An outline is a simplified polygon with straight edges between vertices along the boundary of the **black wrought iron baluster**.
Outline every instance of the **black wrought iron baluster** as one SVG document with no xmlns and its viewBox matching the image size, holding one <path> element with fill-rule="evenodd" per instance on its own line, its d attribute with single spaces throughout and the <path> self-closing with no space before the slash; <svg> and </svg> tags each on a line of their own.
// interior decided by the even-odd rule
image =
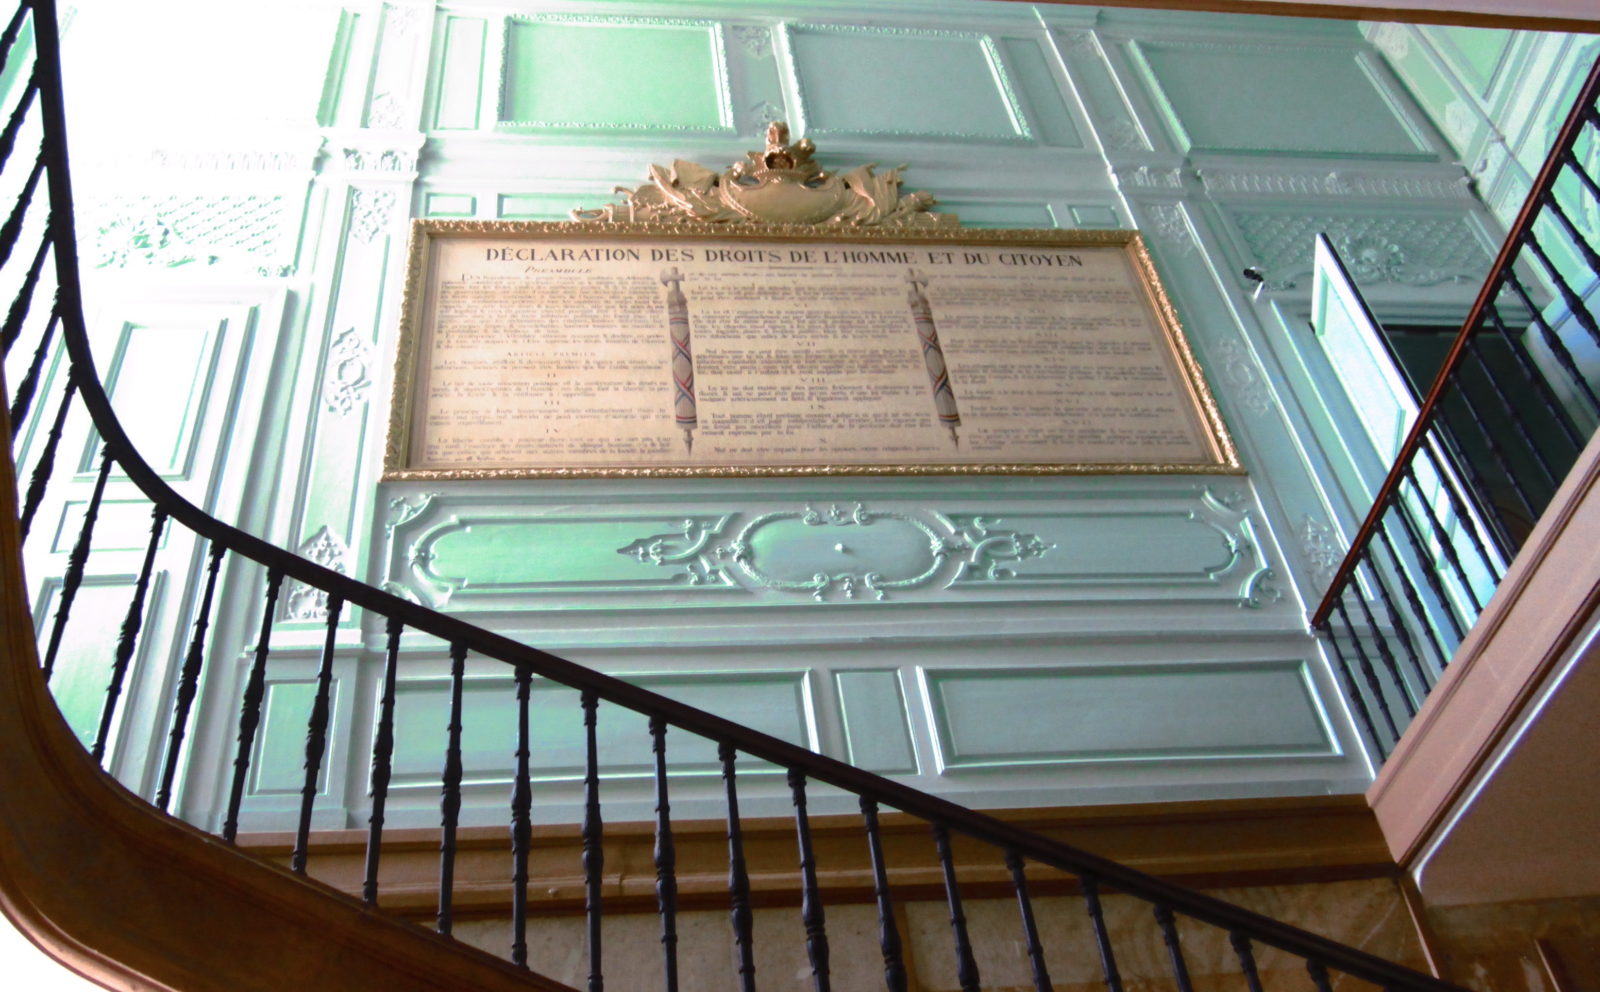
<svg viewBox="0 0 1600 992">
<path fill-rule="evenodd" d="M 46 166 L 46 158 L 41 151 L 20 191 L 10 213 L 0 228 L 0 267 L 9 261 L 21 233 L 25 218 L 33 203 L 33 197 Z M 51 243 L 51 234 L 46 230 L 37 253 L 40 258 L 47 251 Z"/>
<path fill-rule="evenodd" d="M 1586 169 L 1571 147 L 1561 151 L 1560 157 L 1568 169 L 1572 171 L 1588 190 L 1591 197 L 1600 201 L 1600 183 Z"/>
<path fill-rule="evenodd" d="M 1163 936 L 1173 971 L 1177 992 L 1194 992 L 1182 949 L 1180 938 L 1172 910 L 1163 904 L 1156 904 L 1154 908 L 1154 914 Z"/>
<path fill-rule="evenodd" d="M 1436 598 L 1439 608 L 1454 635 L 1455 643 L 1459 644 L 1465 635 L 1465 630 L 1457 614 L 1455 605 L 1444 589 L 1435 560 L 1426 550 L 1418 530 L 1397 490 L 1391 501 L 1391 510 L 1399 521 L 1419 570 Z M 1443 653 L 1447 659 L 1453 653 L 1453 649 Z"/>
<path fill-rule="evenodd" d="M 1308 959 L 1306 965 L 1308 973 L 1312 980 L 1317 992 L 1332 992 L 1327 967 L 1320 962 Z"/>
<path fill-rule="evenodd" d="M 1545 374 L 1537 366 L 1522 339 L 1510 331 L 1499 312 L 1497 305 L 1491 301 L 1485 309 L 1497 334 L 1506 344 L 1523 377 L 1533 388 L 1546 412 L 1557 425 L 1575 452 L 1581 450 L 1585 443 L 1585 437 L 1578 429 L 1570 413 L 1555 395 Z"/>
<path fill-rule="evenodd" d="M 598 698 L 593 691 L 585 691 L 581 697 L 585 735 L 586 769 L 584 784 L 585 811 L 582 826 L 582 863 L 586 880 L 585 904 L 589 974 L 588 992 L 603 992 L 602 947 L 602 916 L 603 910 L 601 885 L 604 860 L 598 766 L 597 717 Z"/>
<path fill-rule="evenodd" d="M 1341 597 L 1335 604 L 1335 608 L 1347 630 L 1351 632 L 1351 641 L 1362 677 L 1371 691 L 1374 704 L 1389 732 L 1391 741 L 1397 741 L 1400 735 L 1380 683 L 1363 646 L 1361 634 L 1351 622 Z M 1362 595 L 1359 583 L 1353 582 L 1346 590 L 1359 601 Z"/>
<path fill-rule="evenodd" d="M 0 171 L 3 171 L 13 151 L 23 123 L 29 112 L 38 92 L 36 69 L 30 76 L 29 80 L 0 133 Z"/>
<path fill-rule="evenodd" d="M 53 342 L 55 332 L 60 322 L 60 313 L 54 310 L 41 335 L 27 369 L 15 388 L 9 412 L 11 427 L 11 437 L 14 443 L 30 410 L 44 363 Z"/>
<path fill-rule="evenodd" d="M 1456 576 L 1475 614 L 1481 613 L 1482 604 L 1473 586 L 1453 541 L 1433 505 L 1428 494 L 1421 486 L 1416 476 L 1413 464 L 1407 464 L 1403 470 L 1403 478 L 1410 484 L 1435 539 Z M 1448 497 L 1453 497 L 1453 489 L 1445 479 L 1438 463 L 1434 462 L 1435 473 L 1439 476 L 1442 488 Z M 1454 507 L 1463 529 L 1471 530 L 1461 507 Z"/>
<path fill-rule="evenodd" d="M 1238 960 L 1247 983 L 1247 992 L 1264 992 L 1249 937 L 1237 931 L 1229 933 L 1230 942 Z"/>
<path fill-rule="evenodd" d="M 222 836 L 229 844 L 236 840 L 240 810 L 265 693 L 265 672 L 271 633 L 284 574 L 279 568 L 268 568 L 266 598 L 262 616 L 260 634 L 242 698 L 237 744 L 229 801 L 223 824 Z"/>
<path fill-rule="evenodd" d="M 654 763 L 656 813 L 654 859 L 658 905 L 662 923 L 661 938 L 663 957 L 665 992 L 677 992 L 678 986 L 676 914 L 677 910 L 676 853 L 670 821 L 665 738 L 667 727 L 664 719 L 652 715 L 650 722 Z"/>
<path fill-rule="evenodd" d="M 10 60 L 14 45 L 19 33 L 24 19 L 32 8 L 30 3 L 20 3 L 2 33 L 0 31 L 0 67 L 4 67 Z"/>
<path fill-rule="evenodd" d="M 753 918 L 747 869 L 744 852 L 736 789 L 735 768 L 736 749 L 730 744 L 719 741 L 719 752 L 727 806 L 729 864 L 730 916 L 737 958 L 740 992 L 755 992 L 755 969 L 752 932 Z"/>
<path fill-rule="evenodd" d="M 1107 928 L 1099 895 L 1098 882 L 1093 876 L 1084 875 L 1079 878 L 1101 961 L 1104 980 L 1108 992 L 1122 992 L 1122 981 Z"/>
<path fill-rule="evenodd" d="M 1385 670 L 1397 688 L 1400 699 L 1408 717 L 1416 715 L 1416 704 L 1412 698 L 1409 688 L 1401 672 L 1397 661 L 1389 647 L 1388 638 L 1384 636 L 1368 604 L 1365 596 L 1361 595 L 1357 587 L 1354 598 L 1360 609 L 1368 630 L 1372 631 L 1372 637 Z M 1372 574 L 1373 582 L 1381 587 L 1381 577 L 1367 559 L 1363 558 Z"/>
<path fill-rule="evenodd" d="M 398 658 L 403 625 L 401 620 L 392 616 L 386 618 L 386 639 L 385 662 L 376 733 L 374 741 L 371 776 L 373 800 L 369 822 L 362 894 L 363 901 L 371 907 L 377 904 L 378 880 L 387 795 L 391 779 L 394 742 L 394 719 Z"/>
<path fill-rule="evenodd" d="M 1600 272 L 1600 254 L 1573 221 L 1553 191 L 1549 190 L 1542 195 L 1541 202 L 1550 215 L 1555 217 L 1566 232 L 1567 240 L 1580 252 L 1591 272 Z"/>
<path fill-rule="evenodd" d="M 447 727 L 447 752 L 442 774 L 441 797 L 440 879 L 436 931 L 449 936 L 453 927 L 453 883 L 457 828 L 461 803 L 461 788 L 463 769 L 461 749 L 464 670 L 467 648 L 463 642 L 454 642 L 450 650 L 450 712 Z"/>
<path fill-rule="evenodd" d="M 187 728 L 189 714 L 196 694 L 204 657 L 205 643 L 220 565 L 227 549 L 221 542 L 213 542 L 210 548 L 203 592 L 175 695 L 174 710 L 161 778 L 156 795 L 156 806 L 163 811 L 168 811 L 171 801 L 177 766 Z"/>
<path fill-rule="evenodd" d="M 1402 647 L 1418 680 L 1414 690 L 1398 671 L 1391 672 L 1403 692 L 1409 714 L 1414 716 L 1429 687 L 1428 678 L 1409 630 L 1405 619 L 1395 605 L 1382 570 L 1371 554 L 1372 544 L 1370 542 L 1361 549 L 1358 557 L 1372 576 L 1381 601 Z M 1368 619 L 1376 630 L 1376 624 L 1368 612 Z"/>
<path fill-rule="evenodd" d="M 798 770 L 790 769 L 786 775 L 795 809 L 797 836 L 802 882 L 802 898 L 801 915 L 806 934 L 808 958 L 811 965 L 814 985 L 818 992 L 828 992 L 830 985 L 829 962 L 829 948 L 825 927 L 825 915 L 819 888 L 805 794 L 805 775 Z"/>
<path fill-rule="evenodd" d="M 1596 343 L 1600 345 L 1600 326 L 1582 298 L 1575 292 L 1546 252 L 1531 225 L 1523 234 L 1522 242 L 1529 249 L 1549 275 L 1549 281 L 1556 289 L 1568 311 Z"/>
<path fill-rule="evenodd" d="M 92 542 L 92 536 L 113 461 L 109 448 L 102 450 L 100 469 L 84 512 L 84 517 L 75 543 L 69 554 L 67 564 L 57 596 L 58 604 L 43 663 L 43 675 L 47 684 L 51 677 L 71 607 L 82 581 Z"/>
<path fill-rule="evenodd" d="M 1450 653 L 1434 624 L 1429 621 L 1429 614 L 1411 577 L 1405 561 L 1401 558 L 1388 534 L 1386 525 L 1381 523 L 1374 531 L 1376 537 L 1387 553 L 1394 566 L 1393 573 L 1397 576 L 1409 607 L 1420 628 L 1427 636 L 1427 642 L 1434 649 L 1436 668 L 1441 670 L 1449 663 Z M 1424 687 L 1431 687 L 1433 679 L 1431 671 L 1423 681 Z"/>
<path fill-rule="evenodd" d="M 1591 411 L 1600 414 L 1600 399 L 1575 361 L 1570 351 L 1555 330 L 1544 318 L 1542 312 L 1516 274 L 1514 268 L 1508 267 L 1505 271 L 1506 285 L 1510 286 L 1540 331 L 1541 338 L 1572 383 L 1583 395 L 1589 404 Z"/>
<path fill-rule="evenodd" d="M 325 638 L 316 680 L 316 689 L 308 725 L 301 803 L 295 842 L 291 858 L 291 870 L 300 874 L 305 874 L 308 857 L 309 836 L 313 811 L 323 759 L 327 746 L 333 664 L 338 626 L 344 603 L 340 594 L 330 592 L 328 596 Z"/>
<path fill-rule="evenodd" d="M 530 714 L 532 670 L 519 664 L 515 670 L 517 710 L 517 737 L 515 753 L 515 773 L 511 804 L 512 878 L 512 933 L 511 958 L 513 963 L 523 967 L 527 967 L 527 943 L 526 939 L 530 850 L 531 844 L 531 771 Z"/>
<path fill-rule="evenodd" d="M 1023 858 L 1013 850 L 1007 849 L 1005 856 L 1005 862 L 1013 881 L 1036 992 L 1052 992 L 1053 988 L 1044 957 L 1043 950 L 1027 889 Z"/>
<path fill-rule="evenodd" d="M 52 243 L 48 235 L 41 243 L 29 267 L 22 283 L 8 311 L 4 325 L 0 329 L 0 351 L 7 355 L 19 336 L 30 309 L 43 268 L 44 260 Z"/>
<path fill-rule="evenodd" d="M 136 582 L 133 597 L 120 629 L 104 703 L 96 735 L 90 750 L 95 762 L 102 762 L 107 749 L 112 726 L 142 625 L 144 609 L 155 558 L 168 517 L 166 511 L 157 505 L 152 512 L 151 534 Z"/>
<path fill-rule="evenodd" d="M 42 501 L 44 493 L 54 469 L 54 465 L 66 418 L 76 393 L 77 383 L 69 371 L 65 389 L 38 460 L 34 466 L 19 518 L 20 539 L 26 540 L 35 514 Z"/>
<path fill-rule="evenodd" d="M 874 890 L 880 933 L 880 948 L 884 965 L 885 980 L 888 992 L 907 992 L 908 979 L 903 960 L 902 945 L 894 915 L 884 855 L 881 842 L 877 803 L 867 796 L 860 796 L 859 805 L 864 819 L 874 883 Z"/>
<path fill-rule="evenodd" d="M 1509 486 L 1520 512 L 1529 520 L 1537 516 L 1536 501 L 1527 488 L 1522 475 L 1513 464 L 1507 451 L 1475 405 L 1468 401 L 1461 407 L 1472 427 L 1483 442 L 1499 471 L 1499 475 Z M 1474 492 L 1486 495 L 1479 497 L 1482 519 L 1490 523 L 1500 546 L 1507 549 L 1515 548 L 1510 529 L 1505 522 L 1508 509 L 1488 500 L 1485 496 L 1491 491 L 1485 478 L 1471 459 L 1462 457 L 1455 462 L 1469 478 Z M 1443 433 L 1437 435 L 1452 440 L 1468 436 L 1456 423 L 1460 420 L 1441 407 L 1432 429 Z M 1477 537 L 1468 517 L 1457 516 L 1462 529 Z M 1458 379 L 1455 371 L 1448 374 L 1453 383 Z M 1484 555 L 1484 562 L 1493 560 Z"/>
<path fill-rule="evenodd" d="M 1541 445 L 1537 443 L 1520 411 L 1499 375 L 1478 344 L 1478 332 L 1466 338 L 1466 353 L 1474 360 L 1503 410 L 1507 420 L 1517 435 L 1522 448 L 1532 457 L 1545 480 L 1553 487 L 1559 483 L 1561 477 L 1550 463 Z"/>
<path fill-rule="evenodd" d="M 933 823 L 932 830 L 937 855 L 940 861 L 947 898 L 956 959 L 958 983 L 963 992 L 980 992 L 978 968 L 973 953 L 951 854 L 948 828 L 940 823 Z"/>
<path fill-rule="evenodd" d="M 1440 453 L 1456 447 L 1437 423 L 1429 426 L 1429 435 L 1418 449 L 1414 461 L 1427 460 L 1451 506 L 1462 531 L 1468 537 L 1481 562 L 1492 570 L 1494 560 L 1484 542 L 1485 537 L 1496 545 L 1502 559 L 1511 557 L 1516 546 L 1503 522 L 1504 515 L 1485 503 L 1482 514 L 1469 511 L 1467 503 L 1480 501 L 1470 495 L 1464 495 L 1461 479 L 1455 472 L 1447 469 L 1446 464 L 1458 466 L 1470 485 L 1469 493 L 1480 494 L 1490 492 L 1489 486 L 1470 458 L 1448 459 Z M 1488 427 L 1477 418 L 1476 408 L 1468 406 L 1475 424 L 1483 434 L 1503 473 L 1515 477 L 1509 461 L 1496 439 L 1488 434 Z M 1531 514 L 1532 506 L 1518 479 L 1513 483 L 1519 498 Z M 1484 526 L 1486 534 L 1480 534 L 1479 524 Z"/>
<path fill-rule="evenodd" d="M 1385 742 L 1379 735 L 1363 696 L 1356 685 L 1350 663 L 1339 644 L 1338 638 L 1333 632 L 1331 622 L 1325 622 L 1321 629 L 1325 635 L 1338 663 L 1336 673 L 1341 682 L 1345 697 L 1349 700 L 1355 709 L 1357 716 L 1368 735 L 1369 739 L 1382 755 L 1386 756 L 1388 752 Z M 1352 638 L 1356 636 L 1355 632 L 1347 627 L 1348 632 Z M 1354 582 L 1353 576 L 1350 582 Z"/>
</svg>

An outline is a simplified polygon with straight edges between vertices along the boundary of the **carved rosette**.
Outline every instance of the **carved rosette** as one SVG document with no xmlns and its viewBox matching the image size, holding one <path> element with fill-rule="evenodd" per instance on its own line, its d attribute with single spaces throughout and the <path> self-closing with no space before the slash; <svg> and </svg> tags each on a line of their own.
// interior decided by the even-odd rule
<svg viewBox="0 0 1600 992">
<path fill-rule="evenodd" d="M 743 225 L 784 225 L 899 228 L 957 227 L 956 215 L 932 213 L 934 198 L 923 190 L 903 195 L 900 188 L 903 166 L 877 174 L 873 162 L 838 175 L 827 171 L 813 159 L 815 145 L 807 138 L 790 144 L 788 125 L 776 120 L 768 125 L 766 149 L 748 152 L 747 159 L 721 171 L 678 159 L 671 167 L 650 166 L 650 185 L 615 189 L 625 200 L 592 210 L 573 210 L 574 220 L 592 223 L 638 222 Z"/>
</svg>

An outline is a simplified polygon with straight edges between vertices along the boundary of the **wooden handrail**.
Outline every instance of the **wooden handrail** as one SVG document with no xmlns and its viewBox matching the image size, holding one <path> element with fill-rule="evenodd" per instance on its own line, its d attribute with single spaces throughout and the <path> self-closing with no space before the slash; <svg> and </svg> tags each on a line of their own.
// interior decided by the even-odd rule
<svg viewBox="0 0 1600 992">
<path fill-rule="evenodd" d="M 1336 569 L 1325 594 L 1308 623 L 1314 629 L 1325 627 L 1346 586 L 1360 565 L 1362 554 L 1379 526 L 1421 446 L 1466 351 L 1468 339 L 1475 334 L 1521 252 L 1523 243 L 1564 165 L 1564 156 L 1571 148 L 1590 108 L 1600 96 L 1600 58 L 1590 72 L 1498 254 L 1420 407 L 1417 418 L 1402 443 L 1392 466 L 1379 488 L 1373 504 L 1350 543 L 1349 551 Z"/>
</svg>

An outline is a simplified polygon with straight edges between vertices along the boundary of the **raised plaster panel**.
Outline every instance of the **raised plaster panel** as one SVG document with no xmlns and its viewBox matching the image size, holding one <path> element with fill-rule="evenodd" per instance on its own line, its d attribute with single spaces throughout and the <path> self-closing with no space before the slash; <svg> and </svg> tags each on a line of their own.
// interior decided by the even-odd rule
<svg viewBox="0 0 1600 992">
<path fill-rule="evenodd" d="M 1245 758 L 1333 756 L 1339 751 L 1315 697 L 1303 661 L 1198 666 L 1169 664 L 995 669 L 933 669 L 924 672 L 942 767 L 947 771 L 1040 764 L 1118 761 L 1228 760 Z"/>
<path fill-rule="evenodd" d="M 800 746 L 816 746 L 809 685 L 804 670 L 663 673 L 629 676 L 626 680 Z M 450 679 L 442 676 L 404 676 L 397 682 L 392 791 L 437 793 L 442 756 L 446 750 Z M 463 708 L 474 715 L 462 728 L 462 761 L 466 778 L 475 786 L 510 785 L 514 772 L 517 708 L 514 680 L 508 674 L 468 677 L 463 690 Z M 533 781 L 542 783 L 575 782 L 585 775 L 583 712 L 579 692 L 541 679 L 534 682 L 530 697 L 530 749 Z M 597 710 L 596 728 L 601 776 L 606 779 L 645 779 L 653 775 L 652 744 L 645 716 L 602 702 Z M 668 768 L 674 775 L 715 776 L 720 772 L 715 743 L 680 731 L 668 730 Z M 780 770 L 744 759 L 740 773 L 772 774 Z"/>
<path fill-rule="evenodd" d="M 496 199 L 496 215 L 499 219 L 522 220 L 566 221 L 571 219 L 570 212 L 575 208 L 588 205 L 588 201 L 583 196 L 574 194 L 501 194 Z"/>
<path fill-rule="evenodd" d="M 1143 151 L 1150 147 L 1149 140 L 1138 123 L 1127 98 L 1108 65 L 1104 51 L 1095 33 L 1084 28 L 1053 32 L 1052 37 L 1057 51 L 1066 65 L 1075 88 L 1087 104 L 1103 147 L 1110 152 Z"/>
<path fill-rule="evenodd" d="M 85 234 L 87 263 L 99 269 L 140 269 L 215 268 L 233 272 L 281 275 L 294 266 L 305 196 L 292 197 L 281 192 L 243 193 L 186 191 L 158 195 L 87 197 L 78 202 L 78 229 Z"/>
<path fill-rule="evenodd" d="M 1029 141 L 1034 138 L 995 40 L 989 35 L 969 32 L 837 25 L 801 24 L 788 26 L 785 33 L 790 75 L 800 102 L 798 134 L 821 138 L 838 135 L 965 141 Z"/>
<path fill-rule="evenodd" d="M 1277 206 L 1273 208 L 1233 208 L 1227 215 L 1240 234 L 1248 256 L 1245 262 L 1262 268 L 1270 289 L 1309 289 L 1313 267 L 1313 238 L 1318 232 L 1327 234 L 1362 289 L 1389 284 L 1413 289 L 1454 285 L 1472 292 L 1488 269 L 1493 254 L 1477 220 L 1465 209 L 1442 211 L 1363 211 L 1327 210 L 1310 212 Z"/>
<path fill-rule="evenodd" d="M 1161 41 L 1130 42 L 1129 51 L 1179 148 L 1188 152 L 1308 154 L 1390 158 L 1434 158 L 1432 148 L 1398 107 L 1395 96 L 1384 89 L 1368 59 L 1358 48 L 1277 44 Z"/>
<path fill-rule="evenodd" d="M 113 654 L 109 647 L 115 645 L 133 593 L 136 574 L 86 574 L 76 593 L 70 613 L 71 621 L 65 626 L 50 683 L 51 693 L 69 726 L 86 746 L 93 741 L 106 697 Z M 44 581 L 34 599 L 35 627 L 47 638 L 59 603 L 61 587 L 60 579 L 51 578 Z"/>
<path fill-rule="evenodd" d="M 1084 147 L 1081 134 L 1038 41 L 1031 38 L 1003 38 L 1000 44 L 1009 65 L 1016 76 L 1019 90 L 1024 95 L 1031 119 L 1035 122 L 1039 141 L 1046 145 L 1074 148 Z"/>
<path fill-rule="evenodd" d="M 432 127 L 438 130 L 474 129 L 478 128 L 482 97 L 486 40 L 489 36 L 489 22 L 484 18 L 446 16 L 443 21 L 442 50 L 439 57 L 438 80 L 433 110 Z"/>
<path fill-rule="evenodd" d="M 299 795 L 304 783 L 304 761 L 308 721 L 316 691 L 316 680 L 274 680 L 267 685 L 263 700 L 260 728 L 252 761 L 248 792 L 253 796 Z M 319 793 L 325 783 L 325 770 L 319 777 Z M 336 694 L 339 687 L 335 684 L 331 691 Z"/>
<path fill-rule="evenodd" d="M 214 379 L 221 347 L 229 334 L 228 322 L 195 320 L 190 322 L 124 323 L 115 341 L 113 356 L 105 372 L 108 394 L 130 439 L 158 473 L 169 480 L 190 478 L 195 462 L 208 403 L 218 386 Z M 92 471 L 98 463 L 99 437 L 93 434 L 80 457 L 80 471 Z M 237 342 L 228 341 L 230 353 L 237 348 Z"/>
<path fill-rule="evenodd" d="M 1049 205 L 1034 203 L 1012 203 L 944 198 L 939 198 L 937 209 L 941 212 L 949 212 L 958 215 L 964 228 L 1014 228 L 1033 229 L 1058 227 Z"/>
<path fill-rule="evenodd" d="M 1074 205 L 1070 207 L 1071 225 L 1076 228 L 1111 229 L 1121 227 L 1121 220 L 1116 209 L 1108 206 L 1092 205 Z"/>
<path fill-rule="evenodd" d="M 511 17 L 505 23 L 498 121 L 503 126 L 540 130 L 593 130 L 619 133 L 660 132 L 678 134 L 689 132 L 731 133 L 733 125 L 722 31 L 715 22 L 659 18 L 602 18 L 550 14 Z"/>
<path fill-rule="evenodd" d="M 140 497 L 129 499 L 104 498 L 100 505 L 92 537 L 91 552 L 142 551 L 148 546 L 152 522 L 152 503 Z M 87 503 L 86 499 L 69 499 L 62 504 L 61 511 L 50 549 L 54 553 L 68 553 L 76 541 L 82 525 Z M 159 549 L 166 546 L 171 531 L 168 527 L 163 532 L 158 544 Z"/>
<path fill-rule="evenodd" d="M 1415 30 L 1430 42 L 1443 57 L 1457 78 L 1472 87 L 1475 96 L 1487 97 L 1501 68 L 1508 56 L 1516 35 L 1511 30 L 1439 25 L 1418 25 Z"/>
<path fill-rule="evenodd" d="M 914 773 L 918 770 L 900 671 L 896 669 L 838 671 L 834 675 L 840 706 L 848 760 L 852 765 L 881 774 Z"/>
<path fill-rule="evenodd" d="M 469 194 L 462 194 L 429 192 L 424 194 L 423 215 L 427 217 L 440 218 L 470 218 L 476 215 L 476 197 Z"/>
<path fill-rule="evenodd" d="M 1191 488 L 1175 493 L 1155 485 L 1128 499 L 1019 504 L 951 499 L 934 509 L 904 501 L 806 500 L 697 509 L 693 505 L 602 511 L 562 505 L 535 508 L 515 499 L 458 499 L 452 492 L 396 499 L 391 503 L 386 574 L 391 587 L 437 608 L 493 610 L 565 609 L 576 603 L 660 608 L 935 602 L 1013 598 L 1068 603 L 1180 600 L 1237 608 L 1281 599 L 1243 492 Z"/>
</svg>

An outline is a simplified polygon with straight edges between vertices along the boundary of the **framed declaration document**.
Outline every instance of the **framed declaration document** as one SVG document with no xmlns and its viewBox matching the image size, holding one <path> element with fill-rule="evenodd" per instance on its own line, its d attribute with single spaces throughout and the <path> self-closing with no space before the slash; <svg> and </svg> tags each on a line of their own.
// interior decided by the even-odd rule
<svg viewBox="0 0 1600 992">
<path fill-rule="evenodd" d="M 417 221 L 413 227 L 385 467 L 385 479 L 742 475 L 992 473 L 1237 473 L 1236 450 L 1136 231 L 849 230 L 767 226 L 755 230 L 620 223 L 595 226 L 525 222 Z"/>
</svg>

